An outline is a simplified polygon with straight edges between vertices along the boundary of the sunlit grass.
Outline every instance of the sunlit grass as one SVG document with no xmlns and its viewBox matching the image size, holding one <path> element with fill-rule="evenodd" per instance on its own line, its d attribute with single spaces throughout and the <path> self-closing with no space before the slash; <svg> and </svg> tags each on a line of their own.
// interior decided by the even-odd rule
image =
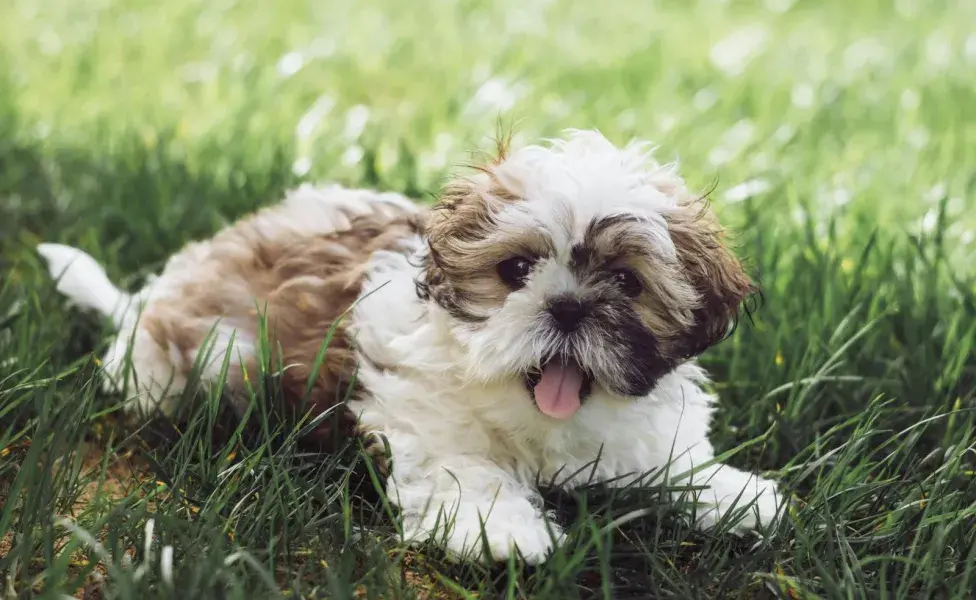
<svg viewBox="0 0 976 600">
<path fill-rule="evenodd" d="M 962 1 L 567 2 L 563 1 L 283 3 L 11 0 L 0 4 L 0 578 L 6 594 L 86 590 L 114 597 L 312 596 L 421 597 L 702 597 L 881 598 L 968 597 L 976 583 L 976 392 L 974 265 L 976 161 L 976 4 Z M 402 191 L 428 202 L 448 171 L 488 144 L 500 121 L 527 142 L 569 127 L 598 127 L 615 140 L 651 139 L 663 161 L 678 158 L 691 185 L 707 190 L 764 290 L 764 304 L 736 335 L 704 357 L 722 401 L 712 437 L 722 451 L 768 433 L 768 438 L 732 458 L 738 466 L 766 470 L 796 495 L 788 524 L 760 541 L 695 534 L 650 488 L 549 496 L 572 533 L 567 547 L 542 569 L 457 567 L 432 550 L 406 551 L 356 449 L 336 455 L 311 454 L 273 420 L 274 379 L 256 385 L 252 417 L 242 429 L 209 397 L 184 422 L 135 430 L 116 421 L 119 398 L 102 394 L 93 380 L 107 331 L 96 319 L 65 308 L 31 249 L 40 240 L 82 245 L 133 288 L 185 241 L 206 235 L 305 179 L 329 179 Z M 638 508 L 651 513 L 617 528 L 607 526 Z"/>
</svg>

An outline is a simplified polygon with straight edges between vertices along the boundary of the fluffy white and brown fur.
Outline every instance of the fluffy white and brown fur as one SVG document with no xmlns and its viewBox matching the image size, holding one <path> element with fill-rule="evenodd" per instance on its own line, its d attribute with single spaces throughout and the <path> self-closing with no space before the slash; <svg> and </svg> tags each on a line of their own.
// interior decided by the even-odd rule
<svg viewBox="0 0 976 600">
<path fill-rule="evenodd" d="M 753 285 L 725 244 L 714 216 L 671 167 L 655 163 L 642 143 L 617 148 L 597 132 L 572 131 L 562 140 L 500 153 L 470 176 L 454 178 L 430 212 L 398 195 L 330 187 L 301 186 L 282 201 L 173 256 L 159 277 L 133 297 L 119 292 L 89 256 L 65 246 L 40 246 L 63 292 L 77 302 L 112 316 L 120 331 L 103 364 L 111 382 L 138 390 L 128 406 L 136 413 L 171 412 L 194 363 L 202 362 L 204 383 L 215 380 L 230 352 L 229 397 L 241 394 L 247 369 L 257 368 L 258 310 L 266 313 L 267 333 L 284 388 L 294 398 L 302 397 L 324 336 L 343 314 L 312 391 L 313 409 L 324 410 L 349 397 L 346 415 L 363 433 L 385 435 L 393 455 L 386 493 L 400 507 L 405 534 L 412 540 L 440 540 L 453 555 L 480 558 L 486 546 L 495 559 L 506 559 L 516 548 L 528 561 L 542 562 L 563 533 L 544 513 L 535 482 L 555 478 L 570 486 L 595 479 L 623 485 L 656 468 L 680 474 L 711 461 L 714 453 L 707 436 L 714 398 L 701 388 L 707 377 L 692 359 L 727 334 Z M 681 483 L 709 486 L 700 496 L 696 523 L 708 528 L 737 505 L 740 532 L 774 519 L 779 499 L 774 483 L 719 463 L 699 468 Z M 203 361 L 198 358 L 210 334 L 216 343 Z"/>
</svg>

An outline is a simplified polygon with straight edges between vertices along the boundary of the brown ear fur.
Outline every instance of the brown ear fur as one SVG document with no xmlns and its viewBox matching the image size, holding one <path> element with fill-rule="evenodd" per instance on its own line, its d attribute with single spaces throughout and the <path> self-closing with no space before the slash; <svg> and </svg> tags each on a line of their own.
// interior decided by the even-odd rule
<svg viewBox="0 0 976 600">
<path fill-rule="evenodd" d="M 457 177 L 446 185 L 439 200 L 431 212 L 427 228 L 428 252 L 423 261 L 423 271 L 417 283 L 418 295 L 424 299 L 432 299 L 454 317 L 467 322 L 480 322 L 485 318 L 467 308 L 474 302 L 502 302 L 505 295 L 495 298 L 502 290 L 493 277 L 486 277 L 472 248 L 487 237 L 494 230 L 494 214 L 508 203 L 515 202 L 519 199 L 497 183 L 490 168 L 504 160 L 507 154 L 508 139 L 502 139 L 498 144 L 497 153 L 487 161 L 487 166 L 473 166 L 477 172 L 472 178 Z"/>
<path fill-rule="evenodd" d="M 738 318 L 741 304 L 758 289 L 751 281 L 739 261 L 727 246 L 723 230 L 703 198 L 690 197 L 680 203 L 678 210 L 669 217 L 670 234 L 677 250 L 678 257 L 690 281 L 701 296 L 701 305 L 693 311 L 695 323 L 679 345 L 685 357 L 697 356 L 711 346 L 723 340 L 734 328 Z"/>
<path fill-rule="evenodd" d="M 471 252 L 463 247 L 486 237 L 492 225 L 492 214 L 487 203 L 478 192 L 475 182 L 460 179 L 450 183 L 443 191 L 441 198 L 432 211 L 427 230 L 428 251 L 423 260 L 423 271 L 417 285 L 421 297 L 432 299 L 456 318 L 475 323 L 483 319 L 465 309 L 470 299 L 469 294 L 462 283 L 470 269 Z"/>
</svg>

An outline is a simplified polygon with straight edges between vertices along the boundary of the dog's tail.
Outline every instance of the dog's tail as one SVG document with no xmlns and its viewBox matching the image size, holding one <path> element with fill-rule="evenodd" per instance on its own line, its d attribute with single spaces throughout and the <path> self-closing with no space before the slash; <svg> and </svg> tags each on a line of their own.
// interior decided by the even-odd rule
<svg viewBox="0 0 976 600">
<path fill-rule="evenodd" d="M 122 291 L 110 281 L 104 269 L 88 254 L 76 248 L 60 244 L 44 243 L 37 246 L 38 253 L 47 261 L 50 274 L 57 280 L 57 290 L 75 304 L 83 308 L 94 310 L 112 320 L 116 328 L 120 328 L 123 322 L 136 303 L 132 295 Z"/>
</svg>

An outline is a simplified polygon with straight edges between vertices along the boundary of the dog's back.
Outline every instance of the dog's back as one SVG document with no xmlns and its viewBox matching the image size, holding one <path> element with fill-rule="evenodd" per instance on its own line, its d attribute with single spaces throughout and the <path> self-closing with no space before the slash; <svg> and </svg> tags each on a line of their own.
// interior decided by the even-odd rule
<svg viewBox="0 0 976 600">
<path fill-rule="evenodd" d="M 59 290 L 80 305 L 112 317 L 119 332 L 103 364 L 118 388 L 126 384 L 139 395 L 130 406 L 145 413 L 157 408 L 171 413 L 174 397 L 182 392 L 194 367 L 199 367 L 202 381 L 215 381 L 221 374 L 227 353 L 231 353 L 225 381 L 231 393 L 243 390 L 249 375 L 254 376 L 262 359 L 260 349 L 266 341 L 269 372 L 278 371 L 287 398 L 296 401 L 307 397 L 309 409 L 319 414 L 347 397 L 357 367 L 342 318 L 360 295 L 369 258 L 376 251 L 405 252 L 403 241 L 422 232 L 424 212 L 403 196 L 335 187 L 319 188 L 304 186 L 289 193 L 284 201 L 241 220 L 206 241 L 192 243 L 171 258 L 150 287 L 134 297 L 118 290 L 91 257 L 71 247 L 46 244 L 38 248 L 59 281 Z M 318 355 L 329 336 L 328 350 L 314 378 Z M 123 318 L 135 304 L 141 312 L 136 320 Z"/>
</svg>

